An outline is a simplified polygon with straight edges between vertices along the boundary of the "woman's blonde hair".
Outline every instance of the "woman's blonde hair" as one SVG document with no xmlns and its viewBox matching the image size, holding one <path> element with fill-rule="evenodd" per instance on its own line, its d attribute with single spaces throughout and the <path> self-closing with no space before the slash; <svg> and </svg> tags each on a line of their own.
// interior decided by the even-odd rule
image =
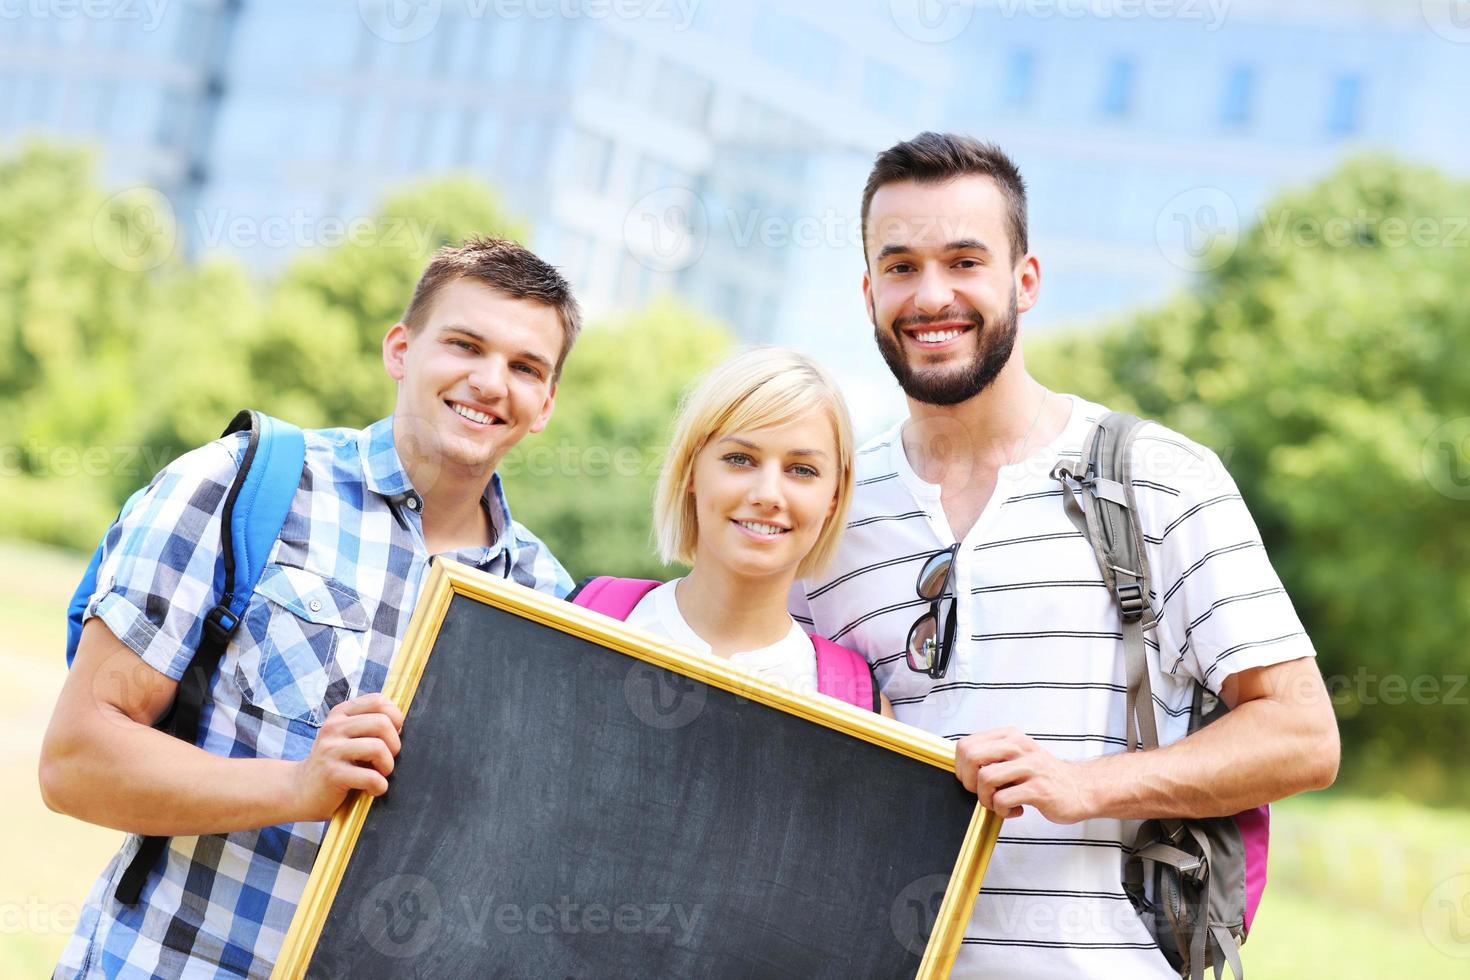
<svg viewBox="0 0 1470 980">
<path fill-rule="evenodd" d="M 821 411 L 832 421 L 837 451 L 836 506 L 813 547 L 797 568 L 798 578 L 820 573 L 830 563 L 845 525 L 852 495 L 853 435 L 846 404 L 836 384 L 812 359 L 797 351 L 778 347 L 757 347 L 742 351 L 711 371 L 685 396 L 676 419 L 666 461 L 657 487 L 654 509 L 655 528 L 660 554 L 665 562 L 693 563 L 698 533 L 695 503 L 691 491 L 696 456 L 712 441 L 731 433 L 786 425 Z"/>
</svg>

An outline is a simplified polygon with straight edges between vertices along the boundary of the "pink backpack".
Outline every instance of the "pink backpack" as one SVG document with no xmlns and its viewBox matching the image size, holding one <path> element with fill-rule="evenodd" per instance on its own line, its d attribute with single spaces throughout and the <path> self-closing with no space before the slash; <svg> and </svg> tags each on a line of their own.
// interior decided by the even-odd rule
<svg viewBox="0 0 1470 980">
<path fill-rule="evenodd" d="M 870 669 L 865 659 L 858 653 L 816 634 L 809 634 L 815 651 L 819 692 L 861 708 L 878 711 L 880 706 L 879 695 Z M 583 582 L 567 599 L 573 603 L 624 622 L 642 599 L 661 583 L 655 581 L 609 577 L 594 577 Z"/>
</svg>

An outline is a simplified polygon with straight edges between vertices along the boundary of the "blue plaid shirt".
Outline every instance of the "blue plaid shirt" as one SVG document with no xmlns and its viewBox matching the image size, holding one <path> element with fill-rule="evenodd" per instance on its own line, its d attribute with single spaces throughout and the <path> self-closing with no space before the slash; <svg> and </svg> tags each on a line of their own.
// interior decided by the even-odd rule
<svg viewBox="0 0 1470 980">
<path fill-rule="evenodd" d="M 341 429 L 307 431 L 305 468 L 292 508 L 249 607 L 223 658 L 201 718 L 200 746 L 215 755 L 299 760 L 307 756 L 326 713 L 340 701 L 381 690 L 430 564 L 420 517 L 422 506 L 395 451 L 391 417 L 360 431 Z M 317 853 L 325 822 L 309 822 L 218 835 L 171 838 L 165 859 L 150 873 L 137 906 L 120 905 L 112 893 L 142 838 L 132 834 L 93 886 L 56 972 L 57 977 L 268 977 Z M 214 603 L 212 580 L 219 551 L 221 506 L 244 452 L 245 434 L 219 440 L 181 457 L 156 477 L 149 490 L 110 532 L 89 611 L 151 666 L 175 679 L 182 676 L 202 635 L 204 616 Z M 541 541 L 512 520 L 499 479 L 493 477 L 482 498 L 498 535 L 494 545 L 458 551 L 447 556 L 547 593 L 565 597 L 573 583 Z"/>
</svg>

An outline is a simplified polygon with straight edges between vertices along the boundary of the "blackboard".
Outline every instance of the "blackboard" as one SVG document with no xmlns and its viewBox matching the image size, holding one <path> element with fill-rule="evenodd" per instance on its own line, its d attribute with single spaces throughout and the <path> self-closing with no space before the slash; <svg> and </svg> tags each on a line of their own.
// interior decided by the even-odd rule
<svg viewBox="0 0 1470 980">
<path fill-rule="evenodd" d="M 781 696 L 719 664 L 646 641 L 620 624 L 448 563 L 436 567 L 399 660 L 416 644 L 417 665 L 396 666 L 388 686 L 412 683 L 398 764 L 385 797 L 353 804 L 364 813 L 353 842 L 343 848 L 344 814 L 334 821 L 276 972 L 278 976 L 584 978 L 890 978 L 918 975 L 936 921 L 947 921 L 944 944 L 956 945 L 975 894 L 947 888 L 953 875 L 977 888 L 998 824 L 946 769 L 852 732 L 876 729 L 942 754 L 943 741 L 818 697 Z M 932 949 L 926 966 L 953 958 Z"/>
</svg>

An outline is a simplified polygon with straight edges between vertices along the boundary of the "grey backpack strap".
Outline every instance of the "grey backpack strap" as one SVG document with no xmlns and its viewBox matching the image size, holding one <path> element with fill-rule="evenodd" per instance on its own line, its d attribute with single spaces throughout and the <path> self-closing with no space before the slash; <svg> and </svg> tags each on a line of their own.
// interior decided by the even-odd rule
<svg viewBox="0 0 1470 980">
<path fill-rule="evenodd" d="M 1133 415 L 1114 412 L 1101 418 L 1085 440 L 1083 455 L 1078 464 L 1058 463 L 1051 474 L 1063 486 L 1065 507 L 1069 517 L 1093 547 L 1105 585 L 1112 592 L 1120 611 L 1127 680 L 1126 712 L 1130 750 L 1157 748 L 1159 744 L 1143 634 L 1156 623 L 1149 601 L 1149 569 L 1141 530 L 1135 518 L 1136 506 L 1129 465 L 1133 440 L 1145 422 Z"/>
<path fill-rule="evenodd" d="M 1210 927 L 1224 961 L 1228 962 L 1235 980 L 1243 980 L 1244 972 L 1239 953 L 1239 945 L 1230 931 L 1223 926 L 1215 924 Z M 1215 980 L 1221 980 L 1223 973 L 1223 964 L 1217 959 L 1214 966 Z"/>
<path fill-rule="evenodd" d="M 1105 586 L 1112 592 L 1120 615 L 1126 678 L 1127 751 L 1149 750 L 1159 747 L 1157 718 L 1149 675 L 1145 635 L 1157 622 L 1149 601 L 1149 569 L 1130 472 L 1132 445 L 1145 421 L 1125 413 L 1110 413 L 1099 420 L 1087 437 L 1078 463 L 1058 462 L 1051 474 L 1062 486 L 1066 513 L 1094 550 Z M 1206 826 L 1199 821 L 1164 818 L 1143 822 L 1124 862 L 1122 886 L 1171 964 L 1190 980 L 1203 980 L 1206 967 L 1212 965 L 1218 980 L 1227 962 L 1238 980 L 1243 980 L 1236 939 L 1222 922 L 1239 921 L 1228 914 L 1212 919 L 1211 866 L 1218 854 L 1228 862 L 1232 849 L 1216 852 Z M 1219 704 L 1207 715 L 1204 709 L 1204 689 L 1197 686 L 1192 706 L 1190 732 L 1225 710 Z M 1145 895 L 1145 885 L 1152 878 L 1157 893 L 1152 904 Z"/>
</svg>

